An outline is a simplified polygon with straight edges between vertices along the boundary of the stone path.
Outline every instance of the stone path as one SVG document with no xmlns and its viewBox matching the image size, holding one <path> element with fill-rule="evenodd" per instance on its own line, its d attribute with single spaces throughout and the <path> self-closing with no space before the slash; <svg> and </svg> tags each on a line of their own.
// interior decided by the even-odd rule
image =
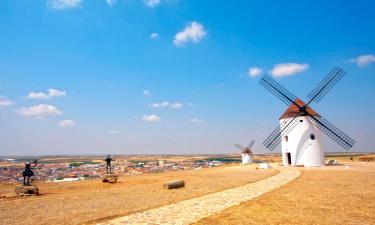
<svg viewBox="0 0 375 225">
<path fill-rule="evenodd" d="M 160 224 L 167 225 L 185 225 L 190 224 L 228 208 L 250 200 L 256 197 L 260 196 L 284 185 L 298 177 L 300 174 L 299 170 L 280 169 L 280 173 L 268 178 L 259 181 L 223 191 L 199 197 L 173 204 L 153 209 L 138 213 L 132 214 L 109 221 L 104 222 L 100 224 L 141 224 L 156 225 Z"/>
</svg>

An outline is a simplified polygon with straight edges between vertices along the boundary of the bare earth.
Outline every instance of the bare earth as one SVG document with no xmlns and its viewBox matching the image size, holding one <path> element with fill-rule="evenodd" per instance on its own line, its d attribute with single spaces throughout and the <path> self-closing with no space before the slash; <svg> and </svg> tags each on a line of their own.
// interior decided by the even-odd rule
<svg viewBox="0 0 375 225">
<path fill-rule="evenodd" d="M 197 222 L 196 225 L 221 224 L 362 224 L 375 224 L 375 163 L 357 163 L 347 163 L 349 166 L 348 170 L 345 166 L 332 166 L 312 169 L 300 168 L 302 174 L 300 177 L 288 184 L 274 191 L 248 202 L 227 209 L 218 214 L 208 217 Z"/>
<path fill-rule="evenodd" d="M 29 197 L 4 199 L 0 199 L 0 205 L 1 217 L 0 224 L 70 224 L 91 223 L 149 209 L 216 192 L 266 178 L 277 173 L 275 170 L 256 170 L 254 166 L 228 166 L 215 168 L 196 170 L 172 172 L 160 174 L 149 174 L 133 176 L 119 177 L 120 182 L 116 184 L 109 184 L 103 183 L 99 180 L 90 180 L 78 182 L 56 183 L 37 183 L 42 195 L 35 197 Z M 174 190 L 166 190 L 162 188 L 162 184 L 167 181 L 177 179 L 184 179 L 187 187 Z M 15 185 L 0 185 L 0 195 L 7 196 L 13 195 Z"/>
</svg>

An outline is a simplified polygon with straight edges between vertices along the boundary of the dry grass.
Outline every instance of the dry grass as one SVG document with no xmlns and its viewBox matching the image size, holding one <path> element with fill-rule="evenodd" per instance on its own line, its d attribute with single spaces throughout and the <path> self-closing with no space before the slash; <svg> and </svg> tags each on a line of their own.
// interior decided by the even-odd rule
<svg viewBox="0 0 375 225">
<path fill-rule="evenodd" d="M 264 171 L 255 169 L 255 166 L 231 166 L 197 170 L 172 172 L 160 174 L 152 174 L 140 175 L 129 177 L 120 177 L 120 182 L 114 185 L 103 183 L 99 180 L 90 180 L 78 182 L 60 183 L 43 183 L 37 184 L 41 191 L 42 196 L 8 199 L 0 199 L 0 205 L 1 217 L 0 224 L 72 224 L 87 223 L 100 220 L 98 219 L 111 218 L 168 204 L 238 186 L 259 180 L 277 173 L 275 170 Z M 162 184 L 166 181 L 176 179 L 185 179 L 187 187 L 174 190 L 168 190 L 162 189 Z M 9 195 L 13 193 L 14 189 L 14 185 L 0 185 L 0 195 Z"/>
<path fill-rule="evenodd" d="M 272 192 L 253 200 L 225 210 L 221 213 L 211 216 L 200 221 L 195 225 L 222 224 L 362 224 L 375 224 L 375 164 L 351 163 L 348 170 L 343 166 L 336 166 L 313 169 L 301 169 L 302 175 L 294 181 Z"/>
</svg>

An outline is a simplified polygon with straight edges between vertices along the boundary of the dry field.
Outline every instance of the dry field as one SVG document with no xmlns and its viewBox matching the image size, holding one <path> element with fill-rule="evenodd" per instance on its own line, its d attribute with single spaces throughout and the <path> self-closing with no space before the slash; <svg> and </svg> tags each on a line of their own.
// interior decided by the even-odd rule
<svg viewBox="0 0 375 225">
<path fill-rule="evenodd" d="M 123 215 L 152 208 L 219 191 L 259 180 L 277 173 L 275 170 L 256 170 L 254 166 L 228 166 L 213 168 L 196 170 L 172 172 L 160 174 L 148 174 L 133 176 L 119 177 L 120 182 L 116 184 L 109 184 L 103 183 L 99 180 L 90 180 L 78 182 L 60 183 L 41 183 L 37 184 L 41 191 L 42 195 L 35 197 L 29 197 L 4 199 L 0 199 L 0 205 L 1 217 L 0 224 L 71 224 L 90 223 Z M 185 179 L 187 187 L 174 190 L 168 190 L 162 189 L 162 184 L 166 181 L 176 179 Z M 0 195 L 13 195 L 14 189 L 14 185 L 0 185 Z"/>
<path fill-rule="evenodd" d="M 301 172 L 301 176 L 290 183 L 276 190 L 251 201 L 242 204 L 225 210 L 221 213 L 214 215 L 200 221 L 195 225 L 228 224 L 337 224 L 375 224 L 375 163 L 353 163 L 347 162 L 349 169 L 344 166 L 332 166 L 312 169 L 300 168 Z"/>
</svg>

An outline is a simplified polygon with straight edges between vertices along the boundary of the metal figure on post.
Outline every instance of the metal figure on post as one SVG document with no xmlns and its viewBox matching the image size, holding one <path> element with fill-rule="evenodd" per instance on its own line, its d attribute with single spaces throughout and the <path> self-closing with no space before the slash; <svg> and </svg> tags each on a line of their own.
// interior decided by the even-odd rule
<svg viewBox="0 0 375 225">
<path fill-rule="evenodd" d="M 112 167 L 111 162 L 114 160 L 109 156 L 111 155 L 107 155 L 107 158 L 105 159 L 106 165 L 106 170 L 107 174 L 111 174 L 112 172 Z"/>
<path fill-rule="evenodd" d="M 112 162 L 116 160 L 116 156 L 113 158 L 110 157 L 110 155 L 106 155 L 108 156 L 103 160 L 106 162 L 106 174 L 103 174 L 102 181 L 102 182 L 109 183 L 116 183 L 118 179 L 118 175 L 116 174 L 112 174 L 113 167 Z"/>
<path fill-rule="evenodd" d="M 34 175 L 33 171 L 31 170 L 34 169 L 37 165 L 37 160 L 35 160 L 31 163 L 32 162 L 27 162 L 25 163 L 25 167 L 23 173 L 23 185 L 25 185 L 29 186 L 30 184 L 30 177 Z M 32 166 L 31 164 L 33 163 L 34 165 Z"/>
</svg>

